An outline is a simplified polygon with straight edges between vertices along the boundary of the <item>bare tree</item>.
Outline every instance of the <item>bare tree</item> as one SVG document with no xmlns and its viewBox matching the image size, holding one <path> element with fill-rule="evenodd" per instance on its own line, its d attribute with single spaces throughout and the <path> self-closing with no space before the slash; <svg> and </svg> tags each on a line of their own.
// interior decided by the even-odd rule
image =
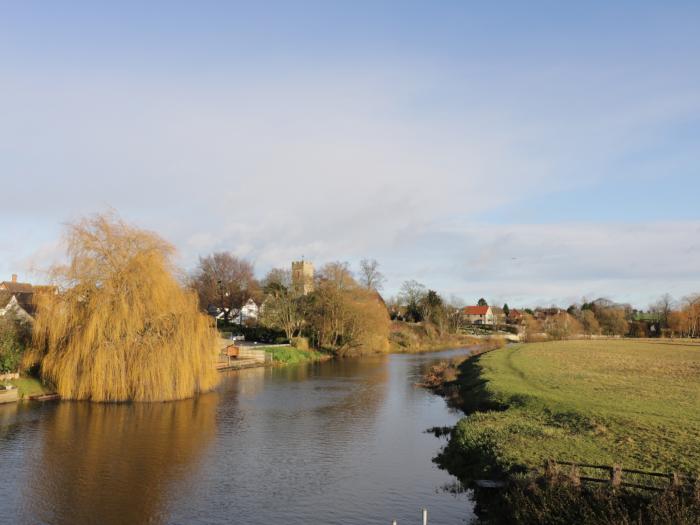
<svg viewBox="0 0 700 525">
<path fill-rule="evenodd" d="M 295 297 L 291 290 L 278 288 L 272 291 L 267 297 L 262 307 L 260 322 L 265 326 L 282 329 L 290 342 L 300 331 L 304 324 L 303 297 Z"/>
<path fill-rule="evenodd" d="M 399 300 L 405 309 L 407 318 L 409 318 L 414 321 L 421 321 L 423 316 L 421 305 L 428 292 L 424 285 L 414 280 L 404 281 L 401 287 L 399 295 Z"/>
<path fill-rule="evenodd" d="M 669 317 L 673 310 L 674 300 L 670 294 L 666 293 L 653 305 L 650 308 L 651 312 L 655 313 L 658 317 L 660 322 L 663 327 L 668 327 Z"/>
<path fill-rule="evenodd" d="M 205 257 L 200 257 L 198 266 L 192 278 L 192 284 L 199 297 L 201 307 L 206 308 L 210 306 L 215 306 L 227 312 L 232 308 L 238 308 L 249 298 L 260 299 L 260 288 L 254 276 L 253 264 L 228 252 L 219 252 Z"/>
<path fill-rule="evenodd" d="M 381 290 L 385 281 L 385 277 L 379 270 L 379 263 L 374 259 L 369 260 L 367 259 L 363 259 L 360 263 L 360 284 L 368 289 Z"/>
<path fill-rule="evenodd" d="M 350 288 L 356 286 L 356 283 L 354 279 L 348 263 L 336 261 L 336 262 L 327 263 L 320 269 L 318 273 L 320 280 L 325 281 L 330 283 L 339 290 Z"/>
<path fill-rule="evenodd" d="M 272 268 L 262 280 L 261 285 L 265 294 L 268 295 L 277 292 L 290 290 L 292 284 L 291 271 L 287 269 L 279 268 Z"/>
</svg>

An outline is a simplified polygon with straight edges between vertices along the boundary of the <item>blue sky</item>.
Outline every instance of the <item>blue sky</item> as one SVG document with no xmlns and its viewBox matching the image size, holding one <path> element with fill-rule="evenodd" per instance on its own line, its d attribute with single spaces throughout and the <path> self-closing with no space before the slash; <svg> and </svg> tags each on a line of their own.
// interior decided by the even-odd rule
<svg viewBox="0 0 700 525">
<path fill-rule="evenodd" d="M 0 177 L 5 198 L 0 214 L 0 277 L 14 273 L 40 281 L 42 269 L 60 256 L 61 224 L 88 213 L 114 208 L 127 220 L 159 232 L 179 248 L 181 267 L 191 270 L 198 255 L 225 249 L 254 260 L 259 273 L 304 255 L 318 263 L 376 257 L 388 278 L 386 294 L 394 293 L 404 279 L 415 278 L 430 287 L 472 303 L 478 297 L 520 305 L 561 303 L 605 295 L 643 307 L 667 290 L 678 298 L 700 290 L 700 223 L 696 203 L 700 179 L 700 5 L 695 2 L 481 3 L 455 2 L 196 2 L 102 3 L 0 2 Z"/>
</svg>

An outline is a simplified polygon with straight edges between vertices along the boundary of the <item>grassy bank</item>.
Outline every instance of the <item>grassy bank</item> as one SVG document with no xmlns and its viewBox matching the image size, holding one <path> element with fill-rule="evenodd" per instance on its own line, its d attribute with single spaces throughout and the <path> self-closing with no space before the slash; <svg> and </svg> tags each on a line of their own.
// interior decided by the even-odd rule
<svg viewBox="0 0 700 525">
<path fill-rule="evenodd" d="M 433 369 L 426 377 L 426 385 L 448 398 L 449 402 L 468 413 L 451 432 L 449 443 L 436 461 L 466 483 L 479 478 L 504 478 L 511 481 L 502 492 L 476 490 L 477 512 L 486 523 L 532 525 L 658 524 L 695 525 L 700 514 L 700 493 L 672 489 L 659 493 L 612 489 L 609 485 L 580 485 L 563 472 L 553 481 L 545 476 L 533 476 L 528 472 L 541 466 L 546 459 L 605 465 L 621 464 L 623 468 L 696 474 L 700 468 L 700 345 L 661 341 L 608 340 L 537 343 L 502 348 L 464 361 Z"/>
<path fill-rule="evenodd" d="M 14 385 L 18 390 L 18 395 L 20 399 L 27 399 L 30 397 L 28 396 L 45 394 L 54 392 L 53 390 L 43 385 L 39 379 L 37 378 L 27 376 L 23 376 L 18 379 L 10 380 L 5 382 Z"/>
<path fill-rule="evenodd" d="M 417 353 L 443 350 L 474 345 L 479 343 L 480 339 L 466 334 L 440 334 L 436 328 L 431 323 L 414 323 L 400 322 L 394 321 L 391 325 L 389 340 L 391 353 Z"/>
<path fill-rule="evenodd" d="M 263 347 L 257 348 L 263 350 L 272 356 L 273 363 L 283 365 L 295 364 L 307 362 L 324 360 L 330 358 L 327 354 L 311 349 L 300 349 L 290 346 L 282 346 L 280 347 Z"/>
<path fill-rule="evenodd" d="M 440 461 L 464 479 L 515 472 L 542 465 L 546 458 L 601 464 L 621 463 L 626 468 L 696 473 L 700 467 L 700 346 L 626 340 L 607 341 L 569 341 L 530 344 L 504 348 L 481 356 L 460 365 L 458 378 L 452 384 L 458 392 L 457 401 L 469 414 L 458 423 Z"/>
</svg>

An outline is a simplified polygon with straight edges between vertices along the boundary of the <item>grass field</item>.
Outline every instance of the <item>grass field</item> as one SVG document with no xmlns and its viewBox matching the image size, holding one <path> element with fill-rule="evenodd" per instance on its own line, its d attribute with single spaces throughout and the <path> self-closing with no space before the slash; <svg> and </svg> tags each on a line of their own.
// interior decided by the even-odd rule
<svg viewBox="0 0 700 525">
<path fill-rule="evenodd" d="M 472 477 L 481 474 L 516 470 L 541 465 L 546 458 L 603 464 L 622 463 L 622 467 L 697 473 L 700 469 L 700 345 L 626 340 L 570 341 L 528 344 L 500 349 L 464 363 L 460 368 L 461 396 L 466 403 L 501 409 L 473 412 L 459 422 L 442 459 L 462 476 Z"/>
</svg>

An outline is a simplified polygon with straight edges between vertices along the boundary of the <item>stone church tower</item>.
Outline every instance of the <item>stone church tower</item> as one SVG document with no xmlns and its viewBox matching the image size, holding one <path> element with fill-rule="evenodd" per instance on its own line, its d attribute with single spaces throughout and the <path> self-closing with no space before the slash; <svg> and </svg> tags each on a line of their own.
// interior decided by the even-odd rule
<svg viewBox="0 0 700 525">
<path fill-rule="evenodd" d="M 293 262 L 292 263 L 292 289 L 295 294 L 302 295 L 306 295 L 314 291 L 314 268 L 312 262 L 302 260 Z"/>
</svg>

